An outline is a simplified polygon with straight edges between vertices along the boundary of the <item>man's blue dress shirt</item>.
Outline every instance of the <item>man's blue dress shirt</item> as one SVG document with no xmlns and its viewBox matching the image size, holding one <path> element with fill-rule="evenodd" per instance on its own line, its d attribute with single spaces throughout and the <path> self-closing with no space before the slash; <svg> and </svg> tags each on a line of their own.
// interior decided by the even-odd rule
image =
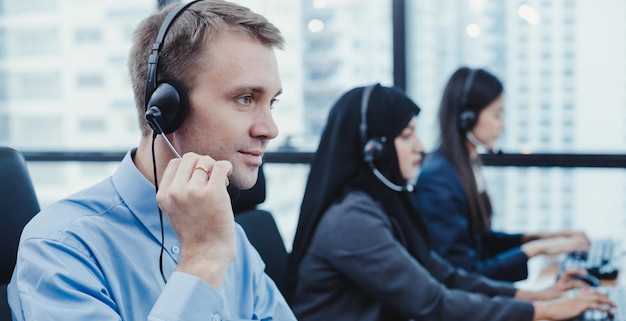
<svg viewBox="0 0 626 321">
<path fill-rule="evenodd" d="M 181 247 L 177 237 L 164 214 L 165 248 L 163 263 L 167 284 L 163 281 L 159 267 L 159 255 L 161 248 L 161 230 L 154 186 L 138 170 L 132 161 L 133 149 L 125 157 L 114 175 L 91 187 L 53 204 L 35 216 L 24 230 L 20 242 L 17 263 L 7 292 L 14 320 L 212 320 L 296 320 L 291 310 L 273 282 L 264 272 L 264 263 L 247 239 L 242 229 L 236 224 L 237 253 L 226 274 L 221 291 L 217 291 L 202 279 L 185 273 L 174 272 L 181 253 Z"/>
</svg>

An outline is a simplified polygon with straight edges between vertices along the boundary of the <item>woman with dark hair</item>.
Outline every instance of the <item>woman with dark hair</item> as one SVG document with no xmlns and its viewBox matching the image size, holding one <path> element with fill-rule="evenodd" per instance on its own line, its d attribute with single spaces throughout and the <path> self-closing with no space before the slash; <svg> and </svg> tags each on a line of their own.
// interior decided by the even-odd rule
<svg viewBox="0 0 626 321">
<path fill-rule="evenodd" d="M 377 85 L 355 88 L 344 94 L 332 108 L 309 174 L 290 261 L 289 274 L 290 303 L 299 321 L 318 320 L 366 321 L 420 320 L 470 321 L 487 320 L 561 320 L 573 317 L 590 308 L 606 310 L 613 305 L 604 295 L 592 290 L 582 290 L 580 295 L 569 298 L 561 295 L 567 290 L 576 287 L 588 288 L 579 280 L 574 279 L 570 270 L 550 288 L 535 292 L 515 289 L 511 283 L 494 281 L 453 267 L 435 254 L 431 254 L 427 228 L 412 203 L 409 192 L 424 150 L 415 132 L 419 107 L 398 89 Z"/>
<path fill-rule="evenodd" d="M 527 264 L 528 259 L 539 254 L 554 254 L 576 251 L 587 251 L 590 241 L 584 233 L 575 231 L 534 234 L 510 234 L 492 231 L 491 226 L 492 208 L 481 171 L 481 164 L 476 147 L 482 147 L 492 151 L 496 140 L 504 128 L 503 109 L 503 85 L 494 75 L 482 69 L 472 69 L 464 67 L 453 73 L 445 88 L 439 111 L 440 143 L 438 148 L 425 159 L 417 184 L 418 192 L 413 195 L 414 202 L 429 228 L 434 250 L 451 263 L 466 270 L 480 273 L 497 280 L 516 281 L 527 278 L 528 273 Z"/>
</svg>

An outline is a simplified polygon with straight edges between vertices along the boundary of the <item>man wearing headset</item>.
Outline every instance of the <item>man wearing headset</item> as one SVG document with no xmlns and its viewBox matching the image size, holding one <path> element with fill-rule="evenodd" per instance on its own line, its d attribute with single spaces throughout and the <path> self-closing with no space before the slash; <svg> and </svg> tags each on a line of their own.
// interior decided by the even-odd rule
<svg viewBox="0 0 626 321">
<path fill-rule="evenodd" d="M 234 221 L 227 185 L 247 189 L 254 185 L 267 143 L 278 135 L 278 131 L 271 114 L 271 106 L 282 91 L 274 49 L 283 47 L 284 41 L 278 29 L 261 16 L 237 5 L 219 0 L 203 0 L 166 8 L 143 21 L 136 31 L 128 62 L 141 124 L 142 136 L 138 148 L 129 151 L 115 174 L 99 183 L 43 210 L 26 227 L 21 238 L 17 262 L 8 292 L 14 320 L 276 320 L 296 320 L 275 284 L 264 272 L 264 263 Z"/>
</svg>

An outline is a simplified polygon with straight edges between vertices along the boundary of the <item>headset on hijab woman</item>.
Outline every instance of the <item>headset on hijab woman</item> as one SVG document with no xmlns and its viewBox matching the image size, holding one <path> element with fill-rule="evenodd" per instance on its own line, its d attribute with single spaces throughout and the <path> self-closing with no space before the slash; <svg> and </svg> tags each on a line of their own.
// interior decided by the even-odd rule
<svg viewBox="0 0 626 321">
<path fill-rule="evenodd" d="M 367 114 L 369 102 L 372 92 L 379 84 L 374 84 L 364 87 L 361 104 L 361 121 L 359 127 L 360 135 L 362 143 L 364 143 L 363 154 L 364 161 L 369 165 L 373 173 L 384 185 L 393 190 L 399 192 L 405 191 L 412 192 L 415 187 L 409 183 L 405 186 L 398 185 L 392 182 L 383 175 L 375 166 L 374 161 L 382 155 L 387 141 L 387 137 L 373 137 L 368 140 L 367 137 Z"/>
</svg>

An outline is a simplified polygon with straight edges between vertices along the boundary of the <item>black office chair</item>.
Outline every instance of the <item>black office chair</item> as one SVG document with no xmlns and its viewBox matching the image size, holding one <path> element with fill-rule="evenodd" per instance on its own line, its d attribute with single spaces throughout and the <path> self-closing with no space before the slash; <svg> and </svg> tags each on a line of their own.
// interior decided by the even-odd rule
<svg viewBox="0 0 626 321">
<path fill-rule="evenodd" d="M 0 210 L 2 223 L 0 225 L 0 320 L 11 320 L 11 315 L 7 300 L 6 290 L 16 262 L 17 250 L 21 232 L 26 224 L 40 209 L 39 205 L 23 155 L 10 147 L 0 147 Z"/>
<path fill-rule="evenodd" d="M 258 209 L 257 205 L 265 202 L 266 194 L 265 177 L 262 168 L 260 168 L 257 182 L 251 189 L 240 191 L 239 197 L 233 203 L 233 208 L 236 222 L 240 224 L 245 231 L 249 240 L 259 253 L 266 265 L 266 272 L 274 281 L 281 292 L 284 293 L 287 280 L 286 276 L 288 256 L 284 243 L 272 214 L 264 210 Z"/>
</svg>

